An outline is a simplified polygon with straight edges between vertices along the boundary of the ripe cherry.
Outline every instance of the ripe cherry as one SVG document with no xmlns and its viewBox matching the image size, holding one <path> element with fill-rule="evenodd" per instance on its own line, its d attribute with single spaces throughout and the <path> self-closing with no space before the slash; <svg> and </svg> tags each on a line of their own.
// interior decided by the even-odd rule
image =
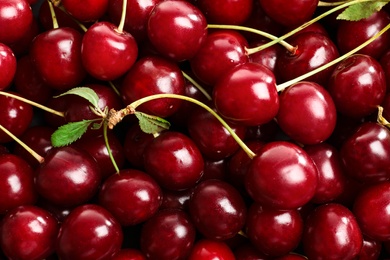
<svg viewBox="0 0 390 260">
<path fill-rule="evenodd" d="M 81 1 L 83 2 L 72 0 L 63 0 L 61 3 L 69 14 L 73 16 L 74 18 L 80 22 L 86 22 L 95 21 L 99 19 L 106 13 L 108 6 L 108 4 L 109 0 L 102 0 L 98 1 L 94 0 L 88 1 Z"/>
<path fill-rule="evenodd" d="M 228 245 L 221 241 L 217 241 L 208 239 L 201 239 L 196 242 L 192 249 L 189 257 L 188 260 L 196 260 L 200 259 L 205 260 L 234 260 L 236 259 L 232 251 L 228 246 Z"/>
<path fill-rule="evenodd" d="M 6 45 L 2 43 L 0 43 L 0 90 L 3 90 L 8 88 L 13 80 L 16 72 L 17 67 L 16 66 L 16 58 L 12 50 Z"/>
<path fill-rule="evenodd" d="M 111 256 L 111 260 L 146 260 L 146 257 L 140 250 L 136 249 L 122 249 L 116 253 L 112 258 Z"/>
</svg>

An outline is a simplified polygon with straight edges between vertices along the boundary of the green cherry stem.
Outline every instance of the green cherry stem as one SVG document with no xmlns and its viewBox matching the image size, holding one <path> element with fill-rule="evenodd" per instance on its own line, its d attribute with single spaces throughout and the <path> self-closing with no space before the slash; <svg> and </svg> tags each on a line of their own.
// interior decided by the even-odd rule
<svg viewBox="0 0 390 260">
<path fill-rule="evenodd" d="M 212 100 L 212 99 L 208 92 L 199 84 L 192 78 L 186 73 L 183 70 L 182 72 L 183 76 L 201 92 L 208 100 Z"/>
<path fill-rule="evenodd" d="M 69 16 L 83 31 L 84 32 L 88 31 L 87 30 L 87 28 L 83 25 L 85 24 L 83 24 L 72 16 L 73 15 L 70 15 L 64 7 L 65 6 L 61 5 L 59 6 L 58 7 L 58 8 Z"/>
<path fill-rule="evenodd" d="M 357 47 L 341 56 L 340 57 L 309 72 L 291 80 L 278 85 L 277 86 L 277 92 L 282 91 L 286 88 L 313 75 L 332 66 L 362 49 L 371 43 L 379 37 L 389 29 L 390 29 L 390 22 L 389 24 L 376 34 L 366 41 Z"/>
<path fill-rule="evenodd" d="M 108 154 L 113 165 L 116 171 L 116 173 L 119 173 L 119 167 L 118 167 L 116 162 L 113 156 L 112 151 L 110 147 L 108 138 L 107 131 L 108 125 L 107 127 L 107 122 L 105 119 L 103 127 L 103 134 L 106 147 Z"/>
<path fill-rule="evenodd" d="M 347 0 L 346 1 L 332 2 L 319 1 L 317 6 L 322 7 L 337 6 L 351 1 Z"/>
<path fill-rule="evenodd" d="M 47 0 L 49 6 L 50 12 L 52 17 L 53 29 L 55 29 L 59 28 L 59 26 L 55 12 L 52 2 L 49 0 Z"/>
<path fill-rule="evenodd" d="M 235 140 L 239 145 L 251 159 L 256 155 L 237 135 L 221 116 L 220 116 L 212 109 L 203 103 L 195 99 L 186 96 L 174 94 L 156 94 L 149 96 L 145 97 L 133 102 L 125 108 L 118 111 L 111 109 L 107 118 L 108 122 L 108 127 L 111 129 L 118 123 L 127 115 L 135 113 L 137 107 L 145 103 L 156 99 L 167 98 L 171 98 L 183 100 L 191 102 L 205 109 L 210 113 L 222 124 Z"/>
</svg>

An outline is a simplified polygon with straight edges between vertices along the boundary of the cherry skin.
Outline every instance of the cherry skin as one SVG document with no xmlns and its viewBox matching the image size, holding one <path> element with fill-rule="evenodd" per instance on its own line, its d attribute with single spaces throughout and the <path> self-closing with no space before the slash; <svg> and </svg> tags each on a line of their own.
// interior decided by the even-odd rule
<svg viewBox="0 0 390 260">
<path fill-rule="evenodd" d="M 190 252 L 194 244 L 196 231 L 188 215 L 184 212 L 180 210 L 169 210 L 162 210 L 158 212 L 143 225 L 140 239 L 141 251 L 145 254 L 148 259 L 159 259 L 163 260 L 180 259 L 186 259 Z"/>
<path fill-rule="evenodd" d="M 187 136 L 178 132 L 169 131 L 162 133 L 147 146 L 144 151 L 144 165 L 147 173 L 151 175 L 161 187 L 171 190 L 182 190 L 194 187 L 203 175 L 204 163 L 202 155 L 194 142 Z"/>
<path fill-rule="evenodd" d="M 294 209 L 303 206 L 312 199 L 315 193 L 318 180 L 318 174 L 317 169 L 314 163 L 307 153 L 301 148 L 295 144 L 284 141 L 275 141 L 266 144 L 254 158 L 245 177 L 245 187 L 250 196 L 256 201 L 261 203 L 265 206 L 270 206 L 279 209 Z"/>
<path fill-rule="evenodd" d="M 116 253 L 112 258 L 111 256 L 111 260 L 146 260 L 146 256 L 139 250 L 135 249 L 122 249 Z"/>
<path fill-rule="evenodd" d="M 86 202 L 94 196 L 101 181 L 101 177 L 99 169 L 95 160 L 88 154 L 84 151 L 78 148 L 67 146 L 69 147 L 54 148 L 49 151 L 44 162 L 36 172 L 36 189 L 41 196 L 50 202 L 56 205 L 66 207 L 76 206 Z"/>
<path fill-rule="evenodd" d="M 344 143 L 341 148 L 340 153 L 341 159 L 346 173 L 351 177 L 361 182 L 372 183 L 387 180 L 390 178 L 390 131 L 385 127 L 376 123 L 370 122 L 366 122 L 361 125 Z"/>
<path fill-rule="evenodd" d="M 219 180 L 211 179 L 199 183 L 195 188 L 189 200 L 189 211 L 192 219 L 198 231 L 202 233 L 207 238 L 212 239 L 223 240 L 234 237 L 243 227 L 245 223 L 246 213 L 246 206 L 242 197 L 238 191 L 231 185 Z"/>
<path fill-rule="evenodd" d="M 8 88 L 13 80 L 16 72 L 17 67 L 16 64 L 16 58 L 12 50 L 6 45 L 2 43 L 0 43 L 0 90 L 4 90 Z"/>
<path fill-rule="evenodd" d="M 248 217 L 246 223 L 246 234 L 252 243 L 258 250 L 266 255 L 274 257 L 282 256 L 294 250 L 299 245 L 303 231 L 304 226 L 302 218 L 298 210 L 280 210 L 264 207 L 257 203 L 251 205 L 248 211 Z"/>
<path fill-rule="evenodd" d="M 294 140 L 303 144 L 317 144 L 322 142 L 329 138 L 335 128 L 337 115 L 335 105 L 329 93 L 321 86 L 312 82 L 299 82 L 286 89 L 281 93 L 279 98 L 280 104 L 279 110 L 276 119 L 281 129 L 290 137 Z"/>
<path fill-rule="evenodd" d="M 97 1 L 93 0 L 89 1 L 83 1 L 83 2 L 72 0 L 65 0 L 61 2 L 68 13 L 74 17 L 77 21 L 84 22 L 95 21 L 102 17 L 106 12 L 108 7 L 108 0 L 103 0 Z"/>
<path fill-rule="evenodd" d="M 262 65 L 254 63 L 246 63 L 238 65 L 222 76 L 217 82 L 213 89 L 213 99 L 215 107 L 220 114 L 227 119 L 244 125 L 251 126 L 261 125 L 270 121 L 276 116 L 279 108 L 279 97 L 276 88 L 276 80 L 272 72 L 266 67 Z"/>
<path fill-rule="evenodd" d="M 59 228 L 57 220 L 47 211 L 35 206 L 30 205 L 28 206 L 20 206 L 10 211 L 3 217 L 1 222 L 0 243 L 2 250 L 8 259 L 23 259 L 34 260 L 45 259 L 55 252 L 55 244 Z"/>
<path fill-rule="evenodd" d="M 363 244 L 363 238 L 358 224 L 352 212 L 347 208 L 339 204 L 331 203 L 329 204 L 324 204 L 316 208 L 309 216 L 305 223 L 305 227 L 302 238 L 305 255 L 310 259 L 354 259 L 359 254 Z"/>
<path fill-rule="evenodd" d="M 57 240 L 56 251 L 59 258 L 64 260 L 71 259 L 83 259 L 88 260 L 109 259 L 120 250 L 123 239 L 123 233 L 120 225 L 114 217 L 106 210 L 100 206 L 93 204 L 85 204 L 72 210 L 69 215 L 61 225 Z"/>
<path fill-rule="evenodd" d="M 123 80 L 122 87 L 120 91 L 124 104 L 129 104 L 141 98 L 155 94 L 177 94 L 182 95 L 184 92 L 185 81 L 181 71 L 177 64 L 166 59 L 155 56 L 147 56 L 137 61 L 131 69 L 125 76 Z M 161 99 L 148 102 L 140 106 L 137 110 L 150 114 L 162 117 L 166 117 L 171 115 L 177 111 L 182 101 L 175 99 Z"/>
<path fill-rule="evenodd" d="M 65 27 L 50 30 L 43 32 L 34 38 L 30 51 L 30 56 L 38 72 L 47 84 L 54 89 L 62 91 L 78 86 L 85 77 L 86 75 L 81 59 L 81 46 L 82 36 L 79 32 L 71 28 Z"/>
<path fill-rule="evenodd" d="M 377 241 L 385 241 L 389 240 L 390 235 L 389 222 L 389 213 L 387 209 L 389 205 L 390 201 L 390 194 L 389 190 L 390 186 L 390 181 L 386 181 L 380 183 L 369 186 L 363 189 L 357 196 L 354 203 L 353 208 L 353 212 L 358 222 L 360 227 L 363 234 Z"/>
<path fill-rule="evenodd" d="M 384 72 L 379 63 L 373 58 L 369 56 L 360 54 L 355 54 L 342 61 L 336 66 L 329 79 L 327 88 L 336 106 L 337 111 L 346 116 L 357 118 L 362 118 L 376 111 L 378 104 L 379 106 L 385 97 L 386 89 L 386 80 Z"/>
<path fill-rule="evenodd" d="M 187 210 L 188 208 L 188 203 L 192 193 L 193 193 L 193 189 L 189 189 L 185 190 L 177 191 L 163 190 L 163 197 L 160 209 L 174 209 Z"/>
<path fill-rule="evenodd" d="M 255 246 L 249 242 L 248 242 L 234 249 L 234 253 L 236 260 L 266 260 L 271 258 L 267 256 L 255 248 Z"/>
<path fill-rule="evenodd" d="M 108 210 L 119 222 L 123 226 L 135 225 L 145 221 L 157 212 L 162 202 L 162 192 L 155 180 L 145 173 L 137 170 L 126 169 L 121 171 L 117 174 L 113 175 L 103 182 L 99 192 L 99 204 Z"/>
<path fill-rule="evenodd" d="M 109 81 L 116 79 L 124 75 L 133 65 L 137 59 L 138 51 L 138 47 L 134 38 L 131 34 L 124 31 L 119 31 L 117 27 L 110 22 L 102 21 L 93 24 L 85 33 L 82 40 L 81 55 L 82 63 L 89 74 L 90 74 L 95 78 L 100 80 Z"/>
<path fill-rule="evenodd" d="M 249 56 L 249 61 L 254 63 L 258 63 L 264 65 L 274 73 L 275 73 L 276 65 L 277 60 L 280 52 L 282 52 L 282 47 L 279 45 L 275 44 L 263 50 L 254 53 L 250 55 Z M 264 44 L 268 42 L 267 40 L 257 40 L 255 41 L 249 42 L 249 47 L 253 48 Z"/>
<path fill-rule="evenodd" d="M 15 42 L 21 39 L 27 32 L 30 28 L 33 18 L 33 13 L 31 8 L 28 2 L 24 0 L 5 0 L 1 1 L 0 8 L 0 42 L 7 45 Z"/>
<path fill-rule="evenodd" d="M 236 259 L 231 249 L 224 242 L 206 239 L 201 239 L 195 243 L 188 259 L 189 260 L 195 260 L 199 259 L 206 260 L 234 260 Z"/>
<path fill-rule="evenodd" d="M 207 21 L 203 14 L 197 7 L 186 1 L 182 1 L 166 0 L 158 3 L 153 9 L 149 17 L 147 27 L 148 38 L 159 53 L 176 61 L 181 61 L 191 59 L 196 53 L 205 40 L 207 35 Z M 165 24 L 162 28 L 161 24 Z"/>
<path fill-rule="evenodd" d="M 21 158 L 15 155 L 11 154 L 0 155 L 0 170 L 1 174 L 0 189 L 1 194 L 0 199 L 0 214 L 3 214 L 10 210 L 19 206 L 26 205 L 30 205 L 34 204 L 37 200 L 37 195 L 34 184 L 34 176 L 32 168 L 28 164 L 28 163 Z"/>
<path fill-rule="evenodd" d="M 382 247 L 382 243 L 379 241 L 374 240 L 370 238 L 364 237 L 363 238 L 363 245 L 360 253 L 359 254 L 359 259 L 363 259 L 372 260 L 379 259 L 381 253 Z"/>
</svg>

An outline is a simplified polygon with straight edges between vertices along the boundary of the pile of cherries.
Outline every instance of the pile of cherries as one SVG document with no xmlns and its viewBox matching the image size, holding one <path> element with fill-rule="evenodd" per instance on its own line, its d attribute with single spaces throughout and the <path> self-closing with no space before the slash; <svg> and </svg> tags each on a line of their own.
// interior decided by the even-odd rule
<svg viewBox="0 0 390 260">
<path fill-rule="evenodd" d="M 259 259 L 384 259 L 390 255 L 390 130 L 390 64 L 390 32 L 384 30 L 390 23 L 390 8 L 386 6 L 366 18 L 355 21 L 341 20 L 336 18 L 347 6 L 364 1 L 272 0 L 64 0 L 50 2 L 33 0 L 0 0 L 0 215 L 0 259 L 59 259 L 63 260 L 132 259 L 250 260 Z M 85 120 L 94 122 L 81 138 L 60 147 L 53 146 L 52 137 L 58 127 Z M 156 125 L 163 118 L 171 123 L 170 129 L 151 133 L 143 132 L 134 115 L 134 110 L 150 115 Z M 99 112 L 82 96 L 62 93 L 81 86 L 91 89 L 98 97 Z M 114 115 L 120 118 L 107 130 L 107 123 Z M 139 102 L 144 97 L 157 97 L 151 101 Z M 278 37 L 291 33 L 281 41 Z M 64 140 L 76 133 L 70 132 Z"/>
</svg>

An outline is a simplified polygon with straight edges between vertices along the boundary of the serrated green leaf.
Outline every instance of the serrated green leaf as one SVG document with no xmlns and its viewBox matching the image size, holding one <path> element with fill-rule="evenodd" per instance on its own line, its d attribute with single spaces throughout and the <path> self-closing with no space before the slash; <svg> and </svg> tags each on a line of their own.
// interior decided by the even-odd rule
<svg viewBox="0 0 390 260">
<path fill-rule="evenodd" d="M 136 111 L 135 114 L 139 121 L 139 124 L 142 131 L 149 134 L 154 134 L 159 133 L 170 128 L 170 123 L 166 120 L 162 118 L 155 116 L 150 115 L 140 112 Z"/>
<path fill-rule="evenodd" d="M 385 0 L 387 1 L 380 1 L 364 2 L 355 4 L 348 7 L 341 13 L 337 16 L 337 19 L 351 21 L 358 21 L 369 17 L 376 12 L 381 10 L 389 1 L 390 0 Z"/>
<path fill-rule="evenodd" d="M 77 122 L 72 122 L 59 127 L 51 136 L 51 140 L 53 147 L 60 147 L 68 145 L 79 139 L 87 130 L 89 126 L 93 121 L 91 120 L 85 120 Z"/>
<path fill-rule="evenodd" d="M 86 87 L 78 87 L 71 89 L 55 97 L 60 97 L 66 95 L 72 94 L 77 95 L 89 101 L 94 107 L 99 109 L 99 105 L 98 104 L 99 98 L 95 91 L 90 88 Z"/>
</svg>

